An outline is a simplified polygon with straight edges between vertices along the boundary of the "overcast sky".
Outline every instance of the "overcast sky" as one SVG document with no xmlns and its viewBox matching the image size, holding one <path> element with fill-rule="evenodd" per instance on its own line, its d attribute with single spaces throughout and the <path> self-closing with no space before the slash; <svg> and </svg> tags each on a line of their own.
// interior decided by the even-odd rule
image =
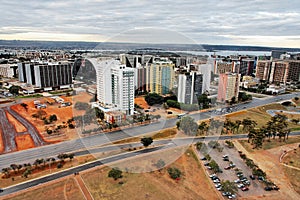
<svg viewBox="0 0 300 200">
<path fill-rule="evenodd" d="M 224 44 L 245 45 L 253 45 L 287 47 L 300 47 L 300 7 L 299 0 L 210 0 L 206 1 L 200 0 L 175 0 L 169 1 L 155 0 L 151 1 L 137 0 L 82 0 L 78 1 L 72 0 L 4 0 L 0 0 L 1 15 L 0 26 L 0 39 L 52 40 L 73 41 L 112 41 L 135 42 L 174 43 Z"/>
</svg>

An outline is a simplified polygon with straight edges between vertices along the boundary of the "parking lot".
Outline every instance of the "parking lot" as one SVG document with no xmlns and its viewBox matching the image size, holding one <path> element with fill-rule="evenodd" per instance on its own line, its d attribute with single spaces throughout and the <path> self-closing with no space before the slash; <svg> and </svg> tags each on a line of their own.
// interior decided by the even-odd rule
<svg viewBox="0 0 300 200">
<path fill-rule="evenodd" d="M 264 189 L 264 185 L 259 181 L 255 178 L 253 181 L 250 177 L 252 173 L 251 169 L 248 167 L 240 156 L 236 148 L 228 148 L 223 141 L 219 141 L 219 145 L 220 144 L 224 151 L 220 152 L 216 149 L 209 149 L 208 153 L 211 157 L 211 159 L 216 161 L 220 168 L 224 172 L 215 174 L 221 180 L 228 180 L 232 182 L 237 181 L 236 185 L 242 184 L 238 190 L 237 197 L 258 196 L 271 192 L 266 192 Z M 237 175 L 237 168 L 241 171 L 239 177 Z M 213 174 L 212 170 L 207 169 L 208 174 Z M 242 191 L 242 188 L 247 188 L 250 189 L 246 191 Z M 202 164 L 209 163 L 205 159 Z M 232 163 L 236 166 L 230 167 L 230 163 Z M 205 156 L 199 152 L 200 156 L 203 157 Z M 217 184 L 212 182 L 213 185 Z M 242 178 L 245 181 L 241 181 Z M 208 168 L 208 166 L 205 167 Z"/>
</svg>

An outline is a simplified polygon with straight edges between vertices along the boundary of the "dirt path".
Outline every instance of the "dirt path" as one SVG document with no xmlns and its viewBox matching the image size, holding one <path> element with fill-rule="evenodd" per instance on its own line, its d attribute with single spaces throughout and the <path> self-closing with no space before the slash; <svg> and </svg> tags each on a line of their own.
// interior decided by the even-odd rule
<svg viewBox="0 0 300 200">
<path fill-rule="evenodd" d="M 255 152 L 251 153 L 246 150 L 238 141 L 234 142 L 236 148 L 246 154 L 248 158 L 252 159 L 262 170 L 266 172 L 268 178 L 272 181 L 277 185 L 278 185 L 280 189 L 278 193 L 274 193 L 274 198 L 279 199 L 300 199 L 300 194 L 297 193 L 293 188 L 289 181 L 284 172 L 283 165 L 281 165 L 280 161 L 280 157 L 284 151 L 286 151 L 296 144 L 294 144 L 282 146 L 275 148 L 267 150 L 256 150 Z"/>
<path fill-rule="evenodd" d="M 86 186 L 82 179 L 81 175 L 75 175 L 75 178 L 74 178 L 76 181 L 84 196 L 86 200 L 94 200 L 94 199 Z"/>
</svg>

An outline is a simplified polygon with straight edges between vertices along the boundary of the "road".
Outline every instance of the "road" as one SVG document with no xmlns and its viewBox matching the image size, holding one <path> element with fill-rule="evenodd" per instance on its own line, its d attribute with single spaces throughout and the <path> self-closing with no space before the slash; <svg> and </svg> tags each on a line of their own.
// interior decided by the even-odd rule
<svg viewBox="0 0 300 200">
<path fill-rule="evenodd" d="M 174 127 L 178 119 L 174 118 L 169 119 L 165 120 L 162 119 L 156 123 L 134 127 L 107 133 L 103 133 L 69 141 L 63 142 L 57 144 L 53 144 L 31 149 L 5 154 L 0 155 L 0 169 L 9 165 L 13 163 L 17 163 L 21 164 L 23 163 L 34 162 L 38 158 L 46 158 L 56 156 L 61 153 L 71 152 L 88 149 L 106 144 L 110 144 L 115 141 L 126 138 L 131 137 L 137 136 L 161 130 L 167 128 Z M 242 110 L 271 103 L 290 99 L 296 96 L 300 96 L 300 92 L 297 93 L 289 94 L 267 98 L 260 99 L 254 98 L 252 102 L 241 104 L 234 106 L 236 111 Z M 205 112 L 189 115 L 196 120 L 206 119 L 219 115 L 212 112 Z M 220 138 L 218 135 L 216 139 Z"/>
<path fill-rule="evenodd" d="M 36 147 L 48 144 L 43 140 L 43 139 L 41 135 L 40 135 L 38 131 L 33 124 L 31 124 L 28 120 L 24 118 L 19 114 L 15 111 L 10 108 L 11 107 L 7 107 L 3 110 L 5 110 L 15 118 L 27 129 L 27 133 L 30 134 Z"/>
<path fill-rule="evenodd" d="M 12 151 L 16 151 L 17 149 L 17 147 L 15 141 L 16 131 L 14 127 L 11 123 L 9 123 L 8 119 L 7 119 L 5 111 L 2 109 L 0 109 L 0 127 L 1 131 L 0 131 L 2 135 L 3 144 L 5 148 L 4 147 L 4 152 L 7 153 Z"/>
<path fill-rule="evenodd" d="M 0 193 L 0 196 L 2 196 L 14 193 L 23 190 L 54 180 L 74 174 L 75 172 L 79 172 L 99 166 L 128 158 L 153 152 L 167 149 L 177 147 L 184 146 L 201 141 L 219 140 L 236 139 L 244 139 L 248 137 L 245 133 L 241 135 L 227 136 L 215 136 L 192 138 L 182 138 L 170 139 L 155 141 L 154 145 L 161 145 L 159 146 L 145 149 L 137 151 L 129 152 L 124 153 L 98 160 L 82 165 L 65 170 L 60 172 L 36 179 L 22 183 L 17 185 L 4 188 L 4 192 Z M 93 153 L 97 153 L 102 152 L 114 150 L 127 147 L 137 147 L 142 145 L 134 142 L 134 144 L 124 144 L 111 146 L 101 147 L 93 149 Z M 75 155 L 83 155 L 91 153 L 86 150 L 83 150 L 75 153 Z M 290 135 L 300 135 L 300 132 L 294 132 Z"/>
</svg>

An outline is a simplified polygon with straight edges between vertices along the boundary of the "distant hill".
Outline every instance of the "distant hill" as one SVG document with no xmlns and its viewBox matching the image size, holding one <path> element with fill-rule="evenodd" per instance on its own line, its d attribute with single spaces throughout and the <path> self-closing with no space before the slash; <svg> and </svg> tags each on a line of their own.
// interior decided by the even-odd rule
<svg viewBox="0 0 300 200">
<path fill-rule="evenodd" d="M 13 49 L 21 49 L 19 48 L 35 50 L 33 49 L 62 50 L 117 50 L 121 51 L 140 50 L 142 49 L 147 50 L 152 50 L 187 51 L 215 51 L 219 50 L 240 51 L 262 51 L 281 50 L 289 52 L 300 52 L 300 48 L 289 48 L 271 47 L 249 46 L 221 45 L 213 45 L 205 44 L 201 45 L 193 44 L 153 44 L 131 43 L 125 43 L 103 42 L 102 43 L 96 42 L 83 42 L 61 41 L 36 41 L 14 40 L 0 40 L 0 48 Z"/>
</svg>

